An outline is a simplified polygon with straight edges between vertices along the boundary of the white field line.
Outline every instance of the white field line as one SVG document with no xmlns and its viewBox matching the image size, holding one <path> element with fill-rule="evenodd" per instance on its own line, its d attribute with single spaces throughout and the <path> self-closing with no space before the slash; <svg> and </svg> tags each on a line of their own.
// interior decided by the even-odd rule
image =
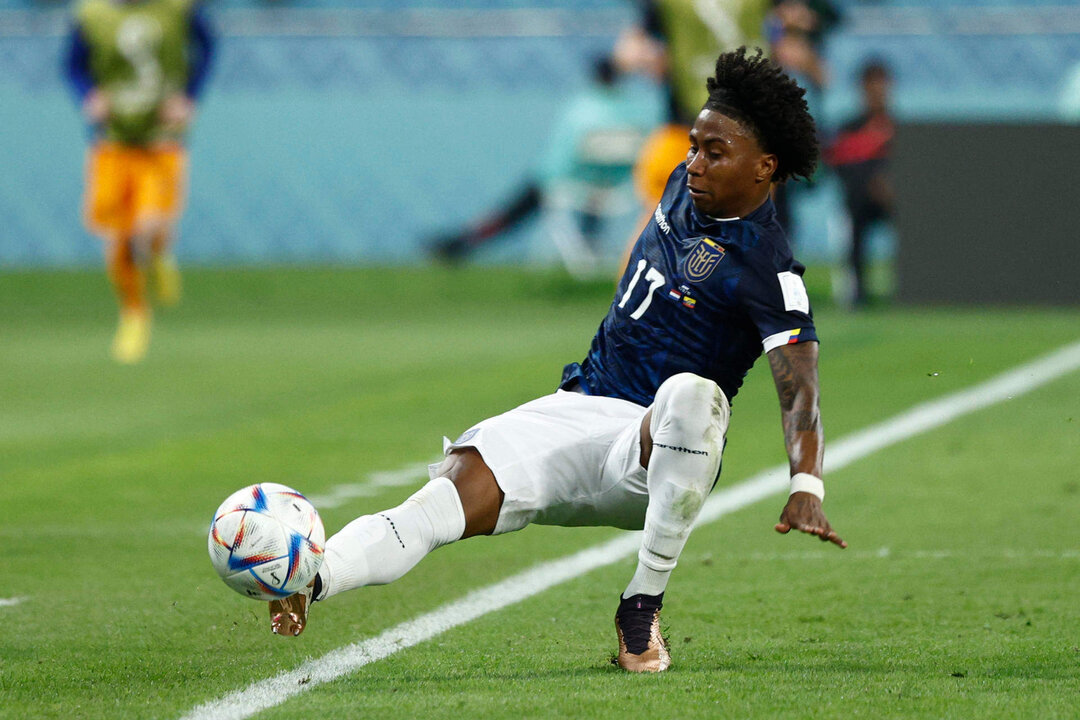
<svg viewBox="0 0 1080 720">
<path fill-rule="evenodd" d="M 383 488 L 407 485 L 428 477 L 428 463 L 415 463 L 397 470 L 373 472 L 362 481 L 334 486 L 326 493 L 306 496 L 318 509 L 336 508 L 355 498 L 374 496 Z"/>
<path fill-rule="evenodd" d="M 298 668 L 254 683 L 246 688 L 193 708 L 182 720 L 242 720 L 319 685 L 330 681 L 480 617 L 526 599 L 559 584 L 625 558 L 638 550 L 640 532 L 630 532 L 598 545 L 557 560 L 544 563 L 492 585 L 471 592 L 460 599 L 383 632 L 378 636 L 351 644 L 301 664 Z M 970 412 L 1015 397 L 1080 368 L 1080 342 L 1075 342 L 1045 357 L 1019 367 L 969 389 L 918 406 L 890 419 L 829 444 L 828 470 L 835 471 L 878 450 L 940 426 Z M 768 496 L 788 489 L 787 465 L 767 470 L 741 483 L 714 493 L 705 504 L 697 524 L 709 523 Z"/>
<path fill-rule="evenodd" d="M 14 597 L 10 598 L 0 598 L 0 607 L 9 607 L 17 605 L 25 601 L 27 599 L 24 597 Z"/>
<path fill-rule="evenodd" d="M 889 419 L 850 434 L 835 442 L 827 443 L 824 471 L 827 475 L 879 450 L 948 423 L 961 416 L 1028 392 L 1080 367 L 1080 341 L 1065 346 L 1039 359 L 1013 369 L 969 389 L 955 392 L 936 400 L 925 402 Z M 764 472 L 742 483 L 715 493 L 703 509 L 697 524 L 710 522 L 729 512 L 719 501 L 721 497 L 729 496 L 741 502 L 740 507 L 767 496 L 784 491 L 789 487 L 789 466 L 783 465 Z"/>
<path fill-rule="evenodd" d="M 358 482 L 335 485 L 325 492 L 305 496 L 320 510 L 339 507 L 356 498 L 375 496 L 384 488 L 410 485 L 428 479 L 428 463 L 414 463 L 395 470 L 372 472 Z M 192 525 L 192 532 L 207 533 L 207 524 Z M 436 458 L 432 462 L 438 462 L 442 458 Z"/>
</svg>

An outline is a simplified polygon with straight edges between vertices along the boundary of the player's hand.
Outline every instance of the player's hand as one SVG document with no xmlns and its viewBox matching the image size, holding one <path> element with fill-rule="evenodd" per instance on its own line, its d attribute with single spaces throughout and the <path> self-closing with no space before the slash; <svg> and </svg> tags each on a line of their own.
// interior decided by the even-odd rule
<svg viewBox="0 0 1080 720">
<path fill-rule="evenodd" d="M 170 129 L 183 130 L 193 119 L 195 108 L 194 102 L 184 94 L 178 93 L 170 95 L 164 99 L 159 111 L 159 117 L 163 124 Z"/>
<path fill-rule="evenodd" d="M 848 544 L 832 529 L 822 509 L 820 499 L 811 493 L 797 492 L 790 496 L 774 529 L 779 533 L 786 534 L 792 529 L 819 537 L 822 541 L 831 542 L 842 548 L 846 548 Z"/>
<path fill-rule="evenodd" d="M 107 119 L 109 112 L 109 104 L 108 99 L 105 93 L 95 88 L 90 90 L 85 97 L 83 101 L 82 108 L 83 115 L 90 124 L 94 125 L 98 125 L 102 123 Z"/>
</svg>

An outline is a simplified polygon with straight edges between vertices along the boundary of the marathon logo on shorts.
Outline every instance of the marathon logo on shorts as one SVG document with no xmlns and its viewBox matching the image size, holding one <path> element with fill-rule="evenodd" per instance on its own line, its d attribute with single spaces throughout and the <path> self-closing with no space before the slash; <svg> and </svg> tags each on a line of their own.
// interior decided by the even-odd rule
<svg viewBox="0 0 1080 720">
<path fill-rule="evenodd" d="M 697 243 L 691 250 L 684 263 L 683 273 L 689 281 L 697 283 L 703 281 L 712 273 L 716 266 L 723 258 L 725 254 L 725 250 L 713 240 L 704 237 L 699 239 Z"/>
<path fill-rule="evenodd" d="M 666 449 L 670 449 L 674 451 L 697 455 L 709 455 L 708 451 L 695 450 L 686 448 L 679 446 L 672 446 L 660 443 L 654 442 L 652 446 Z"/>
</svg>

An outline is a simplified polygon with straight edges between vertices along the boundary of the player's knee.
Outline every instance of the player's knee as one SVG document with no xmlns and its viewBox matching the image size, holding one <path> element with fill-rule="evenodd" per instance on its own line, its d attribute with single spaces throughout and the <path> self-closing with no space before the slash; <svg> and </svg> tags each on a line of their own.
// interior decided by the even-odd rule
<svg viewBox="0 0 1080 720">
<path fill-rule="evenodd" d="M 437 470 L 437 474 L 450 480 L 458 493 L 465 517 L 465 526 L 462 537 L 492 534 L 497 524 L 504 496 L 491 470 L 475 448 L 467 447 L 451 451 Z"/>
<path fill-rule="evenodd" d="M 716 382 L 691 373 L 681 373 L 668 378 L 658 389 L 652 409 L 650 433 L 655 443 L 657 436 L 667 436 L 677 438 L 701 438 L 711 444 L 722 443 L 728 424 L 730 412 L 728 400 Z"/>
<path fill-rule="evenodd" d="M 148 242 L 152 240 L 157 236 L 168 233 L 170 226 L 169 222 L 165 217 L 157 215 L 149 215 L 140 218 L 135 224 L 133 230 L 133 235 L 143 242 Z"/>
</svg>

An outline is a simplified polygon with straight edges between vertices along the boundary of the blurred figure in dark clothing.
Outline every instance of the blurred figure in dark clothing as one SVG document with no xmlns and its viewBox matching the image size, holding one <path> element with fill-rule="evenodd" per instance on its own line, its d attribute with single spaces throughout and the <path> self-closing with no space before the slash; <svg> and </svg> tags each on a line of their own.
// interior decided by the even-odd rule
<svg viewBox="0 0 1080 720">
<path fill-rule="evenodd" d="M 859 116 L 842 127 L 826 152 L 826 162 L 833 167 L 841 181 L 851 224 L 851 240 L 849 260 L 853 283 L 851 301 L 854 306 L 864 305 L 867 299 L 865 242 L 871 224 L 891 217 L 893 202 L 893 192 L 888 165 L 895 124 L 890 113 L 889 100 L 892 80 L 890 71 L 884 63 L 876 60 L 864 64 L 860 75 L 863 111 Z"/>
<path fill-rule="evenodd" d="M 829 0 L 773 0 L 771 10 L 765 21 L 764 30 L 771 58 L 799 83 L 806 91 L 806 99 L 812 116 L 821 124 L 821 112 L 822 98 L 829 81 L 829 75 L 823 52 L 824 39 L 841 21 L 840 13 Z M 794 185 L 777 184 L 772 191 L 778 221 L 791 238 L 797 234 L 792 218 L 792 195 L 806 190 L 815 184 L 813 177 L 807 183 Z"/>
</svg>

